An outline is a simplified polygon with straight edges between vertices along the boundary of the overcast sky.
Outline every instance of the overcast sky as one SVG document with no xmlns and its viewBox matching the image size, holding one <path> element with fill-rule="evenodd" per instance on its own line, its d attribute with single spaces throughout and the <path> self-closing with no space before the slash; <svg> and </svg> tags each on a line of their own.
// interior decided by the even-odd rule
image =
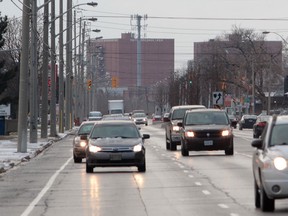
<svg viewBox="0 0 288 216">
<path fill-rule="evenodd" d="M 100 29 L 102 33 L 90 33 L 91 37 L 103 36 L 103 38 L 120 38 L 122 33 L 132 32 L 136 33 L 136 20 L 130 17 L 137 14 L 143 16 L 147 15 L 147 19 L 142 21 L 142 36 L 148 38 L 171 38 L 175 39 L 175 63 L 176 69 L 186 66 L 186 61 L 193 58 L 193 43 L 205 41 L 230 32 L 233 26 L 252 29 L 256 32 L 269 31 L 276 32 L 286 39 L 288 36 L 288 0 L 178 0 L 176 1 L 166 0 L 92 0 L 98 3 L 98 7 L 80 6 L 78 11 L 77 16 L 94 16 L 98 18 L 98 22 L 91 22 L 91 29 Z M 0 10 L 2 15 L 21 17 L 22 15 L 21 9 L 23 0 L 3 0 L 0 4 Z M 281 38 L 275 34 L 270 34 L 267 40 L 281 40 Z M 73 5 L 92 1 L 78 0 L 73 0 Z M 37 0 L 39 6 L 43 5 L 44 0 Z M 58 9 L 59 0 L 55 0 Z M 66 9 L 66 0 L 63 0 Z"/>
</svg>

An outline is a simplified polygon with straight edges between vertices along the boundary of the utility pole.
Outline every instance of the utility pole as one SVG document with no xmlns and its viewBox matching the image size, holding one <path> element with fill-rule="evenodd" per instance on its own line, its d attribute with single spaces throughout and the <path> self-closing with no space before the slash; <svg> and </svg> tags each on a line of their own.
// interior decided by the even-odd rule
<svg viewBox="0 0 288 216">
<path fill-rule="evenodd" d="M 19 152 L 23 153 L 27 152 L 27 121 L 28 105 L 27 100 L 28 102 L 28 70 L 29 70 L 28 66 L 29 60 L 29 39 L 30 19 L 29 21 L 30 8 L 27 6 L 30 4 L 30 0 L 23 0 L 22 24 L 23 28 L 22 33 L 22 40 L 21 59 L 20 64 L 19 93 L 19 97 L 18 120 L 18 137 L 17 152 Z"/>
<path fill-rule="evenodd" d="M 30 143 L 37 143 L 38 133 L 37 135 L 38 129 L 37 131 L 38 117 L 38 89 L 37 91 L 38 83 L 38 79 L 37 48 L 37 0 L 33 0 L 32 3 L 32 25 L 31 34 L 32 32 L 31 41 L 32 42 L 31 49 L 31 54 L 32 52 L 31 61 L 32 65 L 30 75 Z"/>
<path fill-rule="evenodd" d="M 44 19 L 43 24 L 44 22 L 43 33 L 43 61 L 42 82 L 42 86 L 41 113 L 41 138 L 47 138 L 47 128 L 48 122 L 47 124 L 48 106 L 48 57 L 49 49 L 48 45 L 49 23 L 49 17 L 48 19 L 49 13 L 49 6 L 48 4 L 49 0 L 45 0 L 44 13 Z"/>
<path fill-rule="evenodd" d="M 50 74 L 51 80 L 51 90 L 50 109 L 50 135 L 51 137 L 55 137 L 57 136 L 56 127 L 56 59 L 55 36 L 55 0 L 51 0 L 51 22 L 52 20 L 51 27 L 51 76 Z"/>
<path fill-rule="evenodd" d="M 59 33 L 59 56 L 59 131 L 60 133 L 64 133 L 64 67 L 63 48 L 63 16 L 60 16 Z M 59 3 L 60 3 L 59 8 L 60 12 L 58 13 L 63 14 L 63 0 L 60 0 Z"/>
<path fill-rule="evenodd" d="M 72 125 L 71 100 L 71 79 L 73 74 L 72 71 L 72 22 L 72 0 L 67 0 L 67 31 L 66 38 L 67 42 L 66 49 L 66 73 L 65 92 L 66 105 L 65 120 L 65 129 L 67 130 L 71 129 Z"/>
<path fill-rule="evenodd" d="M 137 93 L 139 89 L 139 87 L 141 87 L 142 82 L 141 77 L 142 79 L 142 74 L 141 59 L 142 55 L 141 50 L 141 22 L 142 16 L 137 15 L 137 30 L 138 34 L 137 39 Z M 139 95 L 136 96 L 139 97 Z"/>
</svg>

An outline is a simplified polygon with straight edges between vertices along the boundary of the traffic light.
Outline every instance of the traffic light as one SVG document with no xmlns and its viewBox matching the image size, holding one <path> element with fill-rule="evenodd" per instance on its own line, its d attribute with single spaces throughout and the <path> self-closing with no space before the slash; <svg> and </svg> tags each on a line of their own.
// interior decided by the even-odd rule
<svg viewBox="0 0 288 216">
<path fill-rule="evenodd" d="M 87 86 L 88 90 L 90 90 L 92 86 L 92 81 L 93 80 L 89 79 L 87 81 Z"/>
<path fill-rule="evenodd" d="M 111 83 L 112 88 L 114 88 L 118 87 L 118 77 L 114 76 L 112 76 Z"/>
</svg>

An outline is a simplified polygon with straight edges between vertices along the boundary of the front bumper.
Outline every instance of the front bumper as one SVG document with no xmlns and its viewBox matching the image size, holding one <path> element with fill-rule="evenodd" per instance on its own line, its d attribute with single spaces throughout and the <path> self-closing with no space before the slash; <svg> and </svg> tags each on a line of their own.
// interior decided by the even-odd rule
<svg viewBox="0 0 288 216">
<path fill-rule="evenodd" d="M 262 170 L 262 175 L 261 177 L 263 186 L 268 197 L 276 199 L 279 198 L 288 198 L 288 170 L 284 171 L 279 171 L 274 169 L 268 170 Z M 273 191 L 272 188 L 279 187 L 280 190 L 278 191 Z"/>
<path fill-rule="evenodd" d="M 77 147 L 74 147 L 73 149 L 73 153 L 76 157 L 81 158 L 85 158 L 86 156 L 86 154 L 85 147 L 79 147 L 81 146 Z"/>
<path fill-rule="evenodd" d="M 183 143 L 184 143 L 186 149 L 190 151 L 194 151 L 217 150 L 226 150 L 233 147 L 233 136 L 227 136 L 229 137 L 207 138 L 186 138 Z"/>
<path fill-rule="evenodd" d="M 137 166 L 142 165 L 145 161 L 145 151 L 140 151 L 142 152 L 100 152 L 94 153 L 88 152 L 86 157 L 86 161 L 89 166 L 95 166 L 93 167 L 99 166 L 99 167 L 120 166 Z"/>
</svg>

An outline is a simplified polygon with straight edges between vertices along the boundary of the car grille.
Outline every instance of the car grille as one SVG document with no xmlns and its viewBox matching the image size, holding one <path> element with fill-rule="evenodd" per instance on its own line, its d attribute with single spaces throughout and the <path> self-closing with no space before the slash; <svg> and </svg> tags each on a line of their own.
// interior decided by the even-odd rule
<svg viewBox="0 0 288 216">
<path fill-rule="evenodd" d="M 100 148 L 103 149 L 100 151 L 105 152 L 132 152 L 133 150 L 133 148 L 131 147 L 104 147 Z"/>
<path fill-rule="evenodd" d="M 222 131 L 198 131 L 196 132 L 195 133 L 195 137 L 200 138 L 217 138 L 222 136 Z"/>
</svg>

